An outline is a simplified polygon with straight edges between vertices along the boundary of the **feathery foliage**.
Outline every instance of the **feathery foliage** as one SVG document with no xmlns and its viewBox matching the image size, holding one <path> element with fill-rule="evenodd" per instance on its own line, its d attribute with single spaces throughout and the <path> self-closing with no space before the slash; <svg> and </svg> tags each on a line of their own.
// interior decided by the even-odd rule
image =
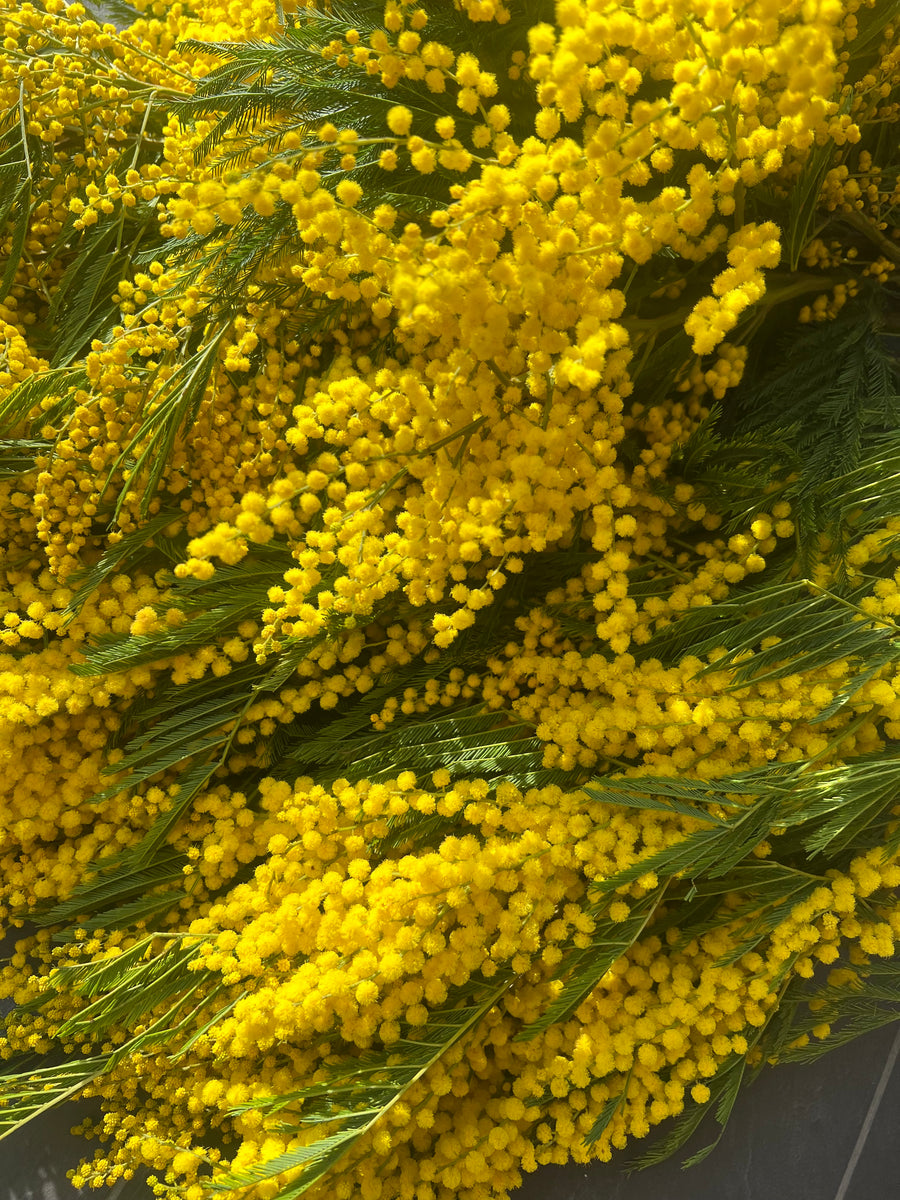
<svg viewBox="0 0 900 1200">
<path fill-rule="evenodd" d="M 153 1196 L 466 1200 L 504 1194 L 525 1169 L 567 1157 L 602 1159 L 668 1121 L 643 1164 L 675 1153 L 708 1114 L 724 1129 L 739 1090 L 769 1062 L 806 1060 L 898 1016 L 900 479 L 896 289 L 898 198 L 896 4 L 721 12 L 543 0 L 292 4 L 201 0 L 191 8 L 93 0 L 82 7 L 0 1 L 0 768 L 0 925 L 20 930 L 0 980 L 17 1005 L 0 1038 L 0 1137 L 70 1095 L 100 1098 L 105 1147 L 72 1178 L 97 1187 L 148 1172 Z"/>
</svg>

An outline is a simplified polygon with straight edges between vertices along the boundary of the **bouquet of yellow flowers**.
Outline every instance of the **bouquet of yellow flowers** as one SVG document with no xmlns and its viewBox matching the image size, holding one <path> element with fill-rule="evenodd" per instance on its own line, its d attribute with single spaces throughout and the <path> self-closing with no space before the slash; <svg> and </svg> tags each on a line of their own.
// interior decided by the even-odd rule
<svg viewBox="0 0 900 1200">
<path fill-rule="evenodd" d="M 666 1121 L 645 1162 L 675 1151 L 710 1111 L 723 1126 L 740 1085 L 770 1062 L 807 1059 L 900 1015 L 900 445 L 897 323 L 900 8 L 886 0 L 337 0 L 317 6 L 268 0 L 0 0 L 0 931 L 8 932 L 0 995 L 15 1002 L 0 1036 L 0 1136 L 70 1096 L 100 1097 L 102 1117 L 82 1124 L 102 1145 L 72 1176 L 81 1187 L 148 1175 L 153 1195 L 191 1200 L 491 1200 L 543 1163 L 602 1161 Z"/>
</svg>

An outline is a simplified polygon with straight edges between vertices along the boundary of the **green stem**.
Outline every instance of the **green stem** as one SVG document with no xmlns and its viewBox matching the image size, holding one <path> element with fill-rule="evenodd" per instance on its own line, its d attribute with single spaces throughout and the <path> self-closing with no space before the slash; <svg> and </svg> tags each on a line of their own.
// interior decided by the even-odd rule
<svg viewBox="0 0 900 1200">
<path fill-rule="evenodd" d="M 840 218 L 876 245 L 883 255 L 896 264 L 900 264 L 900 245 L 887 238 L 869 218 L 857 210 L 846 213 L 842 213 Z"/>
</svg>

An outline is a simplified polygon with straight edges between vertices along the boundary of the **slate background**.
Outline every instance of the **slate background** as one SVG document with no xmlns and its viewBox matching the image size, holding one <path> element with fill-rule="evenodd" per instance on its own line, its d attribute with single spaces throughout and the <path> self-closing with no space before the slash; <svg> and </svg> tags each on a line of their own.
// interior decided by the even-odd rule
<svg viewBox="0 0 900 1200">
<path fill-rule="evenodd" d="M 711 1141 L 712 1135 L 701 1128 L 677 1159 L 629 1176 L 616 1163 L 543 1168 L 527 1178 L 512 1200 L 900 1200 L 900 1026 L 893 1024 L 838 1049 L 811 1065 L 782 1067 L 763 1074 L 739 1099 L 721 1143 L 703 1163 L 685 1172 L 679 1162 Z M 137 1180 L 105 1191 L 73 1189 L 64 1176 L 91 1144 L 70 1135 L 69 1128 L 79 1119 L 76 1109 L 59 1109 L 0 1142 L 0 1200 L 150 1200 L 150 1191 Z"/>
</svg>

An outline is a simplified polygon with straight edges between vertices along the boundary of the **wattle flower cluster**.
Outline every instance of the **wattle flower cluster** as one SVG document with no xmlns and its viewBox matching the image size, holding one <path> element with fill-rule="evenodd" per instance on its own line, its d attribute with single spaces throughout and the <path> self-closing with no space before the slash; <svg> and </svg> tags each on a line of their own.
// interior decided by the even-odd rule
<svg viewBox="0 0 900 1200">
<path fill-rule="evenodd" d="M 309 1195 L 367 1200 L 479 1200 L 504 1196 L 541 1163 L 598 1160 L 717 1094 L 725 1072 L 828 1038 L 833 1000 L 893 956 L 900 931 L 900 862 L 891 747 L 900 737 L 898 514 L 848 468 L 844 507 L 810 502 L 801 456 L 780 447 L 707 442 L 722 410 L 739 426 L 744 383 L 762 376 L 773 332 L 823 325 L 892 284 L 898 181 L 876 132 L 899 118 L 896 31 L 875 3 L 802 0 L 447 2 L 392 0 L 354 16 L 269 0 L 135 0 L 130 25 L 100 25 L 77 4 L 0 0 L 0 148 L 15 197 L 0 204 L 0 925 L 23 933 L 0 975 L 0 994 L 16 1002 L 0 1043 L 10 1073 L 34 1053 L 63 1055 L 104 1115 L 83 1128 L 104 1143 L 73 1181 L 98 1188 L 150 1167 L 157 1197 L 274 1200 L 336 1152 Z M 832 968 L 812 1022 L 774 1042 L 784 994 L 817 978 L 817 964 Z M 825 611 L 836 649 L 811 649 L 771 604 L 778 593 L 799 625 Z M 827 822 L 856 785 L 865 803 L 849 833 Z M 899 475 L 885 417 L 877 472 Z M 73 1088 L 27 1067 L 28 1089 Z"/>
</svg>

